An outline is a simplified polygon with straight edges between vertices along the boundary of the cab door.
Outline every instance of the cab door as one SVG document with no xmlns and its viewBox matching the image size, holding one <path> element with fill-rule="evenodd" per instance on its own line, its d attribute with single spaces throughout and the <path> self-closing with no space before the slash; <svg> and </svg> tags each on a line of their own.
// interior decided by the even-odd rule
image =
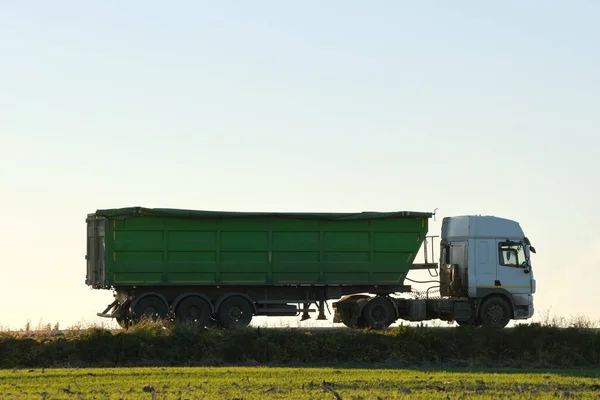
<svg viewBox="0 0 600 400">
<path fill-rule="evenodd" d="M 505 289 L 511 293 L 516 294 L 520 293 L 527 294 L 531 293 L 531 278 L 530 269 L 525 254 L 525 247 L 524 243 L 520 241 L 496 240 L 496 247 L 498 256 L 496 280 L 495 285 Z"/>
</svg>

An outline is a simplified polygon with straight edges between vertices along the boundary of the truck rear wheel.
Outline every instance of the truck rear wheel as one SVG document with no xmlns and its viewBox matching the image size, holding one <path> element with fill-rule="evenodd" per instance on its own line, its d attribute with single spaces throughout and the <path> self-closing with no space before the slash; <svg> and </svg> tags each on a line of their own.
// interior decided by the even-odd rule
<svg viewBox="0 0 600 400">
<path fill-rule="evenodd" d="M 356 315 L 358 308 L 358 303 L 362 301 L 367 300 L 371 298 L 371 296 L 365 295 L 351 295 L 346 297 L 339 302 L 339 314 L 341 322 L 347 327 L 353 329 L 364 329 L 368 326 L 364 319 L 360 313 L 357 317 Z M 356 320 L 356 323 L 351 322 Z"/>
<path fill-rule="evenodd" d="M 341 318 L 342 322 L 346 327 L 354 329 L 363 329 L 367 327 L 367 325 L 363 318 L 361 317 L 358 318 L 356 324 L 352 324 L 351 321 L 351 316 L 346 313 L 342 313 Z"/>
<path fill-rule="evenodd" d="M 241 327 L 245 327 L 249 325 L 251 321 L 253 313 L 252 307 L 248 300 L 239 296 L 232 296 L 223 301 L 219 307 L 217 314 L 217 322 L 225 328 Z"/>
<path fill-rule="evenodd" d="M 484 301 L 480 309 L 480 319 L 481 323 L 484 327 L 495 328 L 504 328 L 509 322 L 511 318 L 511 308 L 507 301 L 500 297 L 491 297 Z"/>
<path fill-rule="evenodd" d="M 192 323 L 202 327 L 206 326 L 210 321 L 211 309 L 209 304 L 202 298 L 195 296 L 191 296 L 182 300 L 177 307 L 175 315 L 177 321 L 184 323 Z"/>
<path fill-rule="evenodd" d="M 396 319 L 396 314 L 395 309 L 390 300 L 382 297 L 376 297 L 368 302 L 365 306 L 362 313 L 364 320 L 366 323 L 367 327 L 374 329 L 383 329 L 389 327 Z"/>
</svg>

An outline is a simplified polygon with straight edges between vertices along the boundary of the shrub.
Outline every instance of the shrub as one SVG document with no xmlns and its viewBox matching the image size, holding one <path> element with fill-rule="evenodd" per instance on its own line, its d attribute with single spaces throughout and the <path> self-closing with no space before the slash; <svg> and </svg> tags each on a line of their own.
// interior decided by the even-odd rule
<svg viewBox="0 0 600 400">
<path fill-rule="evenodd" d="M 293 329 L 272 329 L 250 328 L 227 331 L 203 329 L 187 325 L 171 325 L 166 327 L 160 324 L 148 322 L 126 331 L 95 328 L 74 330 L 60 334 L 21 335 L 8 332 L 0 332 L 0 368 L 68 366 L 202 365 L 239 364 L 367 364 L 380 363 L 403 366 L 526 367 L 600 367 L 600 334 L 596 330 L 573 327 L 563 328 L 538 324 L 517 325 L 514 329 L 491 330 L 462 327 L 453 329 L 418 327 L 399 327 L 380 332 L 342 330 L 328 331 Z"/>
</svg>

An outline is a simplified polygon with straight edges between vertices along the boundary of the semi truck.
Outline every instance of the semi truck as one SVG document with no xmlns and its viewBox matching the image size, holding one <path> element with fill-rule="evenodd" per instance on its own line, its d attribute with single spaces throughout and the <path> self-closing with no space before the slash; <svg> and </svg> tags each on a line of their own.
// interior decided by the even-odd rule
<svg viewBox="0 0 600 400">
<path fill-rule="evenodd" d="M 429 221 L 436 213 L 411 211 L 338 213 L 231 212 L 157 208 L 128 207 L 116 209 L 103 209 L 87 215 L 87 265 L 86 284 L 94 289 L 113 291 L 113 301 L 97 316 L 115 319 L 121 326 L 128 327 L 145 318 L 193 323 L 203 327 L 214 324 L 226 329 L 250 324 L 254 316 L 301 316 L 302 320 L 310 319 L 310 313 L 318 313 L 317 320 L 326 320 L 325 310 L 333 314 L 333 321 L 354 329 L 384 329 L 398 321 L 419 321 L 440 320 L 465 325 L 504 328 L 510 321 L 531 318 L 534 313 L 533 296 L 536 288 L 531 259 L 534 248 L 517 221 L 492 216 L 468 215 L 442 218 L 441 235 L 428 236 Z M 410 271 L 427 270 L 435 277 L 430 288 L 416 296 L 410 282 L 420 282 L 407 277 Z M 434 238 L 439 242 L 439 260 L 435 263 Z M 425 262 L 415 262 L 419 251 L 424 251 Z"/>
</svg>

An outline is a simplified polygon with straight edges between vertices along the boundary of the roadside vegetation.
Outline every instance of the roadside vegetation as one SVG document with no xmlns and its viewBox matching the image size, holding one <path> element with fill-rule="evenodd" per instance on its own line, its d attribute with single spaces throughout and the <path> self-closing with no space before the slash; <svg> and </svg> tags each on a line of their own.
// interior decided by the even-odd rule
<svg viewBox="0 0 600 400">
<path fill-rule="evenodd" d="M 317 365 L 414 367 L 509 368 L 600 368 L 600 332 L 592 322 L 581 317 L 575 317 L 569 322 L 549 318 L 541 323 L 519 324 L 510 329 L 492 330 L 457 327 L 449 329 L 418 326 L 401 326 L 382 331 L 355 331 L 348 329 L 328 331 L 297 328 L 281 329 L 248 328 L 236 330 L 202 329 L 188 325 L 162 324 L 145 321 L 128 330 L 115 329 L 99 326 L 79 326 L 59 331 L 58 326 L 46 326 L 47 329 L 25 329 L 18 331 L 5 331 L 0 333 L 0 368 L 160 366 L 284 365 L 289 366 Z"/>
</svg>

